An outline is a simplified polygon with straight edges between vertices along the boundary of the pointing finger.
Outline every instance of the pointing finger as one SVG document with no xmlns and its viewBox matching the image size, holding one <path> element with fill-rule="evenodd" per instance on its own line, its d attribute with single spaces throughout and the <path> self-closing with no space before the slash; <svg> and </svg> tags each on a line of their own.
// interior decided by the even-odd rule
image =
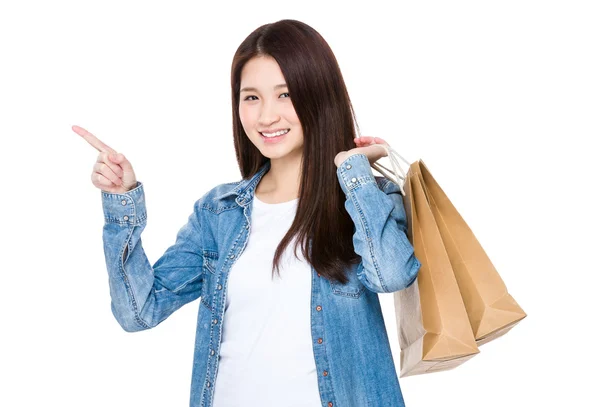
<svg viewBox="0 0 600 407">
<path fill-rule="evenodd" d="M 99 151 L 102 152 L 116 153 L 116 151 L 101 141 L 95 136 L 91 133 L 80 126 L 74 125 L 71 129 L 78 134 L 83 138 L 91 145 Z"/>
</svg>

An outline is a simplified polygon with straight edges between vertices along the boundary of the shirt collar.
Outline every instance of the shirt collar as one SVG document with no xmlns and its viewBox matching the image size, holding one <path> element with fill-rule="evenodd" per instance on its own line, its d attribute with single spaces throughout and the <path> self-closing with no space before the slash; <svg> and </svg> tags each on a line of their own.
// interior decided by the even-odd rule
<svg viewBox="0 0 600 407">
<path fill-rule="evenodd" d="M 218 200 L 223 199 L 232 195 L 237 195 L 236 201 L 242 205 L 245 201 L 250 201 L 253 194 L 254 189 L 264 174 L 269 170 L 270 166 L 270 160 L 267 160 L 260 168 L 255 174 L 248 179 L 243 179 L 238 183 L 231 189 L 223 194 L 217 196 L 213 199 Z"/>
</svg>

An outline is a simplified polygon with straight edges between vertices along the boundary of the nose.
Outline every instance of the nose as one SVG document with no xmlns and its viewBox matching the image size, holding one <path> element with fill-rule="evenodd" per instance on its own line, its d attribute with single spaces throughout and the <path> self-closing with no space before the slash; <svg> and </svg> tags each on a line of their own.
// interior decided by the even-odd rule
<svg viewBox="0 0 600 407">
<path fill-rule="evenodd" d="M 270 101 L 266 101 L 261 107 L 258 122 L 261 127 L 268 127 L 275 122 L 279 121 L 280 117 L 279 112 L 278 112 L 274 102 Z"/>
</svg>

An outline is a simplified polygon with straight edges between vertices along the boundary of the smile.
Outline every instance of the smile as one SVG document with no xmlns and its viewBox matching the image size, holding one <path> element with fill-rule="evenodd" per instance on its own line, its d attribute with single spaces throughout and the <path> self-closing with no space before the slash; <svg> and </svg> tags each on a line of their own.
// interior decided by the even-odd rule
<svg viewBox="0 0 600 407">
<path fill-rule="evenodd" d="M 263 141 L 268 144 L 277 143 L 284 139 L 287 134 L 289 133 L 290 129 L 285 129 L 287 130 L 283 130 L 273 133 L 261 133 L 259 132 Z"/>
<path fill-rule="evenodd" d="M 266 137 L 270 138 L 280 136 L 288 133 L 290 129 L 286 129 L 273 133 L 260 133 L 265 137 Z"/>
</svg>

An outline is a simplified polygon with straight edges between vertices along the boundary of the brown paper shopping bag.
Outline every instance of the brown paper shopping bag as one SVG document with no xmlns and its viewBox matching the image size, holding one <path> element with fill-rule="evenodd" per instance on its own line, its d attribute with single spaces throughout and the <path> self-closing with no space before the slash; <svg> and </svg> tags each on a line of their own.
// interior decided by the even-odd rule
<svg viewBox="0 0 600 407">
<path fill-rule="evenodd" d="M 390 170 L 376 162 L 372 166 L 385 176 L 402 187 L 401 178 L 406 180 L 406 175 L 394 157 L 399 157 L 410 166 L 411 179 L 420 183 L 433 213 L 456 277 L 477 344 L 481 345 L 501 336 L 517 324 L 526 314 L 509 293 L 503 281 L 479 242 L 469 227 L 453 205 L 422 160 L 411 164 L 389 146 L 383 146 L 387 151 L 394 170 Z M 381 167 L 394 175 L 395 179 L 387 175 Z M 405 199 L 405 206 L 410 203 Z"/>
<path fill-rule="evenodd" d="M 400 377 L 451 369 L 463 363 L 479 353 L 460 292 L 434 216 L 427 201 L 427 196 L 412 165 L 403 189 L 408 225 L 408 237 L 414 247 L 415 253 L 422 265 L 415 282 L 410 286 L 402 290 L 394 292 L 394 299 L 401 352 L 400 363 Z M 375 162 L 374 168 L 386 176 L 378 167 Z"/>
<path fill-rule="evenodd" d="M 411 165 L 414 180 L 418 179 L 425 193 L 448 254 L 469 318 L 478 346 L 501 336 L 507 332 L 527 315 L 509 293 L 502 279 L 479 242 L 470 228 L 448 198 L 422 160 Z"/>
</svg>

